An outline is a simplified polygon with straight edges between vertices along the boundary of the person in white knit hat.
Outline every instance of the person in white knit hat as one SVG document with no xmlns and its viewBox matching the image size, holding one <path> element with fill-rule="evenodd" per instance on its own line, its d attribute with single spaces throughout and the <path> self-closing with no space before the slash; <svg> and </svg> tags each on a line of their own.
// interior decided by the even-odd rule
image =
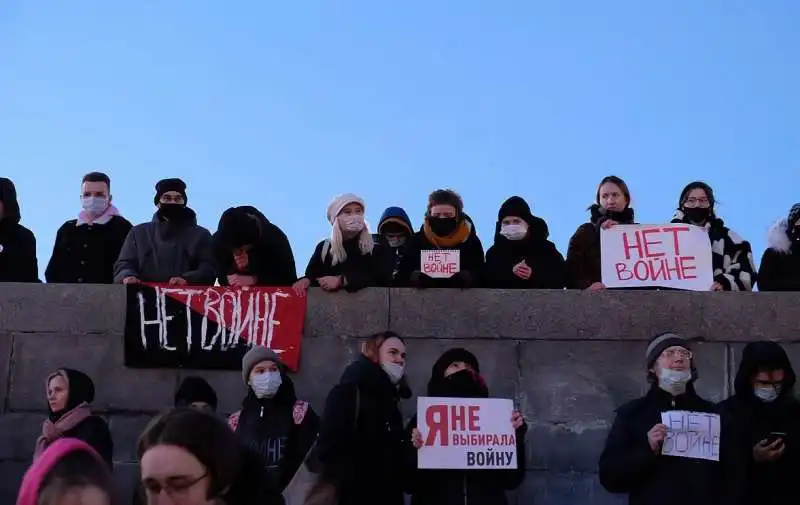
<svg viewBox="0 0 800 505">
<path fill-rule="evenodd" d="M 294 284 L 294 291 L 303 297 L 309 287 L 320 287 L 327 292 L 334 292 L 343 288 L 351 292 L 370 286 L 387 286 L 391 271 L 385 252 L 375 242 L 364 217 L 366 208 L 364 201 L 357 195 L 348 193 L 335 197 L 327 209 L 327 218 L 332 227 L 330 237 L 320 242 L 317 246 L 306 268 L 305 275 Z"/>
</svg>

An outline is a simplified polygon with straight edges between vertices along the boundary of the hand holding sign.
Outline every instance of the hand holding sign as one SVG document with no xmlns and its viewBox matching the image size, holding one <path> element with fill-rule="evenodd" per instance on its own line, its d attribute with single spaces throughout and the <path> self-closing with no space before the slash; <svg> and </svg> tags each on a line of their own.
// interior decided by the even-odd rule
<svg viewBox="0 0 800 505">
<path fill-rule="evenodd" d="M 619 224 L 615 221 L 610 219 L 605 221 L 601 224 L 601 229 L 609 229 Z"/>
<path fill-rule="evenodd" d="M 515 410 L 512 414 L 512 420 L 511 418 L 512 427 L 515 431 L 519 429 L 523 424 L 524 422 L 524 418 L 520 412 Z"/>
<path fill-rule="evenodd" d="M 660 452 L 660 448 L 667 435 L 668 429 L 666 425 L 662 424 L 655 424 L 649 431 L 647 435 L 650 446 L 654 453 L 658 454 Z"/>
<path fill-rule="evenodd" d="M 412 430 L 411 439 L 412 445 L 417 449 L 423 448 L 424 442 L 422 436 L 417 427 Z"/>
</svg>

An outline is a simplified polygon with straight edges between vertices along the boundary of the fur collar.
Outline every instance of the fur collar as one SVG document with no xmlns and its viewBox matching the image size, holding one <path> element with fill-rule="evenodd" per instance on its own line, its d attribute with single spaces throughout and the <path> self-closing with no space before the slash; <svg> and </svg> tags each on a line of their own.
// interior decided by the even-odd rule
<svg viewBox="0 0 800 505">
<path fill-rule="evenodd" d="M 781 218 L 773 224 L 768 233 L 767 238 L 768 247 L 782 254 L 791 254 L 791 250 L 792 242 L 788 234 L 788 222 L 787 218 Z"/>
</svg>

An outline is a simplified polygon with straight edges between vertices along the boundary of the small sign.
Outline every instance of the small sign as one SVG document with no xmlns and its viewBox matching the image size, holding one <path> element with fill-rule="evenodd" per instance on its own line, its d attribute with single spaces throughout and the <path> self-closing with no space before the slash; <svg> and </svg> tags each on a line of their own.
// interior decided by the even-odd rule
<svg viewBox="0 0 800 505">
<path fill-rule="evenodd" d="M 668 427 L 667 436 L 662 445 L 662 455 L 697 459 L 719 461 L 719 452 L 721 435 L 720 418 L 718 414 L 688 411 L 667 411 L 662 413 L 662 423 Z"/>
<path fill-rule="evenodd" d="M 422 269 L 422 273 L 432 278 L 449 278 L 460 272 L 460 250 L 422 250 L 420 262 Z"/>
<path fill-rule="evenodd" d="M 468 469 L 472 470 L 517 469 L 517 455 L 516 434 L 512 425 L 513 401 L 509 399 L 419 397 L 417 409 L 418 417 L 418 428 L 424 444 L 418 451 L 418 469 Z"/>
</svg>

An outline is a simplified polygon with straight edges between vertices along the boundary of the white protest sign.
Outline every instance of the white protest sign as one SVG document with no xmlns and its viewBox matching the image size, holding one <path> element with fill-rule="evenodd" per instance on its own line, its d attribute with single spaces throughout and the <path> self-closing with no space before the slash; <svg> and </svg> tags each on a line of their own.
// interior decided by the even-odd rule
<svg viewBox="0 0 800 505">
<path fill-rule="evenodd" d="M 449 398 L 419 397 L 417 410 L 418 426 L 424 445 L 418 452 L 418 469 L 517 469 L 516 435 L 511 422 L 513 403 L 511 399 Z"/>
<path fill-rule="evenodd" d="M 676 411 L 662 412 L 662 423 L 668 427 L 667 436 L 662 445 L 662 455 L 718 461 L 721 435 L 720 418 L 718 414 L 688 411 Z"/>
<path fill-rule="evenodd" d="M 460 271 L 460 250 L 422 250 L 420 260 L 422 273 L 433 278 L 449 278 Z"/>
<path fill-rule="evenodd" d="M 601 231 L 601 271 L 602 283 L 609 288 L 663 287 L 697 291 L 709 291 L 713 283 L 712 251 L 709 236 L 704 228 L 687 224 L 676 223 L 664 225 L 617 225 Z"/>
</svg>

